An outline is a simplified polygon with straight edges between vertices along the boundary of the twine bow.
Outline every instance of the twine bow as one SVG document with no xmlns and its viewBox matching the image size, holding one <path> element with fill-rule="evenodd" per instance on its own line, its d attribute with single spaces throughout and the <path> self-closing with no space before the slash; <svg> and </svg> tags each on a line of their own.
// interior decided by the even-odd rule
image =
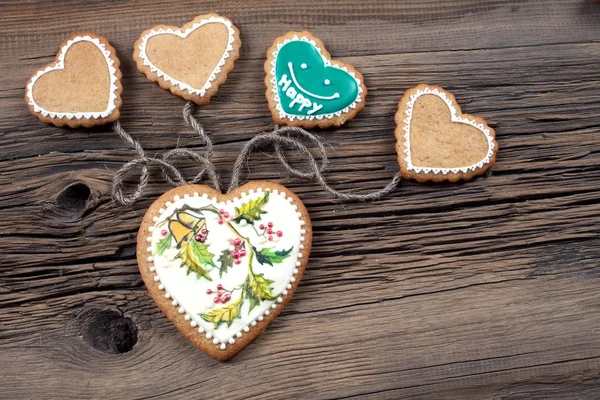
<svg viewBox="0 0 600 400">
<path fill-rule="evenodd" d="M 178 148 L 165 153 L 161 158 L 147 157 L 141 145 L 122 128 L 119 122 L 115 123 L 113 129 L 119 136 L 133 147 L 138 156 L 125 164 L 115 173 L 112 186 L 112 196 L 118 202 L 124 205 L 131 205 L 141 198 L 149 182 L 150 167 L 155 166 L 159 168 L 165 180 L 173 186 L 178 186 L 200 182 L 206 173 L 216 191 L 221 191 L 220 181 L 212 160 L 213 150 L 212 140 L 201 125 L 192 115 L 194 107 L 192 102 L 187 102 L 183 109 L 183 116 L 186 124 L 197 133 L 205 146 L 204 156 L 188 149 Z M 308 180 L 313 179 L 327 192 L 343 201 L 371 201 L 378 200 L 395 189 L 401 179 L 400 173 L 395 174 L 392 180 L 382 189 L 364 194 L 342 193 L 329 185 L 323 175 L 329 163 L 325 146 L 319 137 L 299 127 L 283 127 L 275 126 L 274 131 L 258 134 L 243 146 L 235 162 L 229 187 L 227 193 L 239 186 L 242 169 L 248 164 L 248 160 L 253 150 L 270 145 L 274 145 L 274 150 L 281 164 L 288 173 L 296 177 Z M 186 181 L 180 172 L 172 162 L 177 158 L 186 158 L 196 162 L 202 166 L 201 171 L 190 181 Z M 307 160 L 309 171 L 305 172 L 291 166 L 285 156 L 284 147 L 297 151 Z M 142 169 L 139 182 L 132 194 L 124 194 L 125 178 L 130 172 L 138 167 Z M 321 162 L 317 161 L 303 141 L 307 141 L 317 148 Z"/>
</svg>

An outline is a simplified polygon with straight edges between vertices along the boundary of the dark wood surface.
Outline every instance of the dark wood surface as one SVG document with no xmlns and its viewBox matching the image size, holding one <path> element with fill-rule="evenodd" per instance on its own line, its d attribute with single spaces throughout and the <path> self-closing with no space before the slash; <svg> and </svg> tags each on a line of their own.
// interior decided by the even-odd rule
<svg viewBox="0 0 600 400">
<path fill-rule="evenodd" d="M 59 398 L 329 399 L 338 398 L 391 399 L 600 399 L 600 96 L 600 5 L 592 0 L 346 1 L 113 2 L 44 2 L 25 0 L 0 3 L 0 255 L 0 399 Z M 199 141 L 184 128 L 181 113 L 184 101 L 155 86 L 138 73 L 131 58 L 132 46 L 139 33 L 156 24 L 180 25 L 205 12 L 218 12 L 232 19 L 242 33 L 241 59 L 216 97 L 195 114 L 214 135 L 216 164 L 226 183 L 236 154 L 244 142 L 272 125 L 264 94 L 263 61 L 273 38 L 290 30 L 307 29 L 322 39 L 333 56 L 352 64 L 364 74 L 369 93 L 365 111 L 342 128 L 321 132 L 331 148 L 332 165 L 326 177 L 339 189 L 365 191 L 383 187 L 398 170 L 394 148 L 394 112 L 404 90 L 422 82 L 441 85 L 456 96 L 465 112 L 482 116 L 496 129 L 500 148 L 497 164 L 487 176 L 463 184 L 420 184 L 404 181 L 392 195 L 374 204 L 340 204 L 314 184 L 287 178 L 269 151 L 253 155 L 249 178 L 274 180 L 294 190 L 306 204 L 314 224 L 313 254 L 295 298 L 269 329 L 229 363 L 214 361 L 186 341 L 157 309 L 140 279 L 135 258 L 136 232 L 144 211 L 168 186 L 155 175 L 147 198 L 130 208 L 114 205 L 109 196 L 112 173 L 135 154 L 107 127 L 71 130 L 45 126 L 29 114 L 23 99 L 25 83 L 33 70 L 51 61 L 61 41 L 77 31 L 92 31 L 108 37 L 121 59 L 124 84 L 122 124 L 153 155 L 178 146 L 198 149 Z M 181 164 L 187 177 L 194 175 L 193 165 Z"/>
</svg>

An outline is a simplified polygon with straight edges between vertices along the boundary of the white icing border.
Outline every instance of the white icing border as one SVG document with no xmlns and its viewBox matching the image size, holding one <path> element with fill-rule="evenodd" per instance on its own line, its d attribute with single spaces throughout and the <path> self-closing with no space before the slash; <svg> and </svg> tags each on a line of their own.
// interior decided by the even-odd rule
<svg viewBox="0 0 600 400">
<path fill-rule="evenodd" d="M 226 60 L 230 55 L 233 50 L 233 44 L 235 40 L 235 32 L 230 21 L 224 18 L 213 16 L 195 23 L 184 32 L 180 29 L 174 29 L 170 28 L 166 29 L 161 28 L 157 30 L 152 29 L 150 32 L 143 36 L 139 46 L 140 56 L 145 66 L 149 67 L 152 72 L 156 73 L 159 77 L 172 84 L 179 87 L 181 90 L 185 90 L 194 95 L 205 96 L 207 90 L 212 87 L 212 82 L 221 71 L 221 67 L 226 64 Z M 146 54 L 147 41 L 152 37 L 164 34 L 172 34 L 184 39 L 192 32 L 207 24 L 216 22 L 225 25 L 228 30 L 229 36 L 228 44 L 219 62 L 204 85 L 201 89 L 194 88 L 187 84 L 177 80 L 170 76 L 150 62 Z"/>
<path fill-rule="evenodd" d="M 69 40 L 66 45 L 61 48 L 61 52 L 58 57 L 58 62 L 53 66 L 49 66 L 42 70 L 40 70 L 32 77 L 30 82 L 27 87 L 28 104 L 33 107 L 35 112 L 40 113 L 45 117 L 58 118 L 76 119 L 105 118 L 111 115 L 116 108 L 117 91 L 118 89 L 116 83 L 118 79 L 116 75 L 116 69 L 114 66 L 114 60 L 110 57 L 111 53 L 101 41 L 99 38 L 93 38 L 87 35 L 85 36 L 77 36 Z M 86 41 L 92 43 L 100 50 L 106 61 L 109 70 L 110 78 L 109 100 L 106 110 L 102 112 L 82 112 L 70 113 L 52 112 L 44 109 L 37 104 L 33 97 L 33 87 L 37 80 L 43 75 L 51 71 L 64 69 L 64 59 L 67 52 L 72 45 L 81 41 Z"/>
<path fill-rule="evenodd" d="M 363 93 L 360 80 L 356 77 L 354 73 L 350 71 L 345 67 L 341 67 L 335 64 L 332 64 L 330 59 L 326 58 L 321 52 L 321 48 L 317 46 L 316 41 L 311 40 L 304 36 L 300 37 L 295 35 L 290 39 L 285 39 L 282 43 L 278 43 L 276 51 L 272 52 L 273 58 L 271 62 L 272 67 L 270 71 L 272 87 L 271 89 L 275 96 L 276 108 L 278 110 L 280 118 L 287 118 L 293 121 L 294 119 L 303 120 L 311 120 L 315 119 L 319 120 L 326 119 L 330 119 L 337 115 L 338 117 L 352 109 L 356 108 L 356 104 L 362 102 L 361 94 Z M 307 115 L 309 116 L 291 114 L 287 113 L 282 109 L 278 89 L 275 69 L 276 69 L 277 56 L 281 48 L 292 41 L 302 41 L 307 42 L 313 45 L 321 56 L 323 60 L 325 67 L 333 67 L 344 71 L 354 78 L 357 84 L 358 88 L 357 96 L 351 104 L 343 109 L 334 113 L 318 115 Z"/>
<path fill-rule="evenodd" d="M 444 92 L 440 92 L 439 89 L 426 87 L 425 89 L 419 89 L 416 94 L 411 95 L 410 100 L 407 104 L 405 111 L 407 116 L 404 120 L 404 124 L 403 129 L 405 133 L 404 152 L 406 155 L 405 160 L 407 163 L 407 170 L 411 170 L 417 173 L 423 172 L 425 173 L 444 174 L 461 172 L 466 173 L 470 170 L 473 171 L 489 163 L 491 158 L 494 154 L 494 139 L 491 135 L 490 130 L 483 124 L 471 119 L 457 115 L 457 111 L 453 104 L 452 100 L 448 98 Z M 413 165 L 410 150 L 410 125 L 412 118 L 413 107 L 417 99 L 422 96 L 430 94 L 438 96 L 446 103 L 451 113 L 451 121 L 469 125 L 481 131 L 485 136 L 488 142 L 488 151 L 485 157 L 479 162 L 465 167 L 451 168 L 420 167 Z"/>
<path fill-rule="evenodd" d="M 301 212 L 297 212 L 298 206 L 294 203 L 294 199 L 291 195 L 286 197 L 286 193 L 277 189 L 267 187 L 263 188 L 251 189 L 247 192 L 242 192 L 239 197 L 243 198 L 254 193 L 261 193 L 266 190 L 270 191 L 271 195 L 278 195 L 287 199 L 294 209 L 298 218 L 300 230 L 299 245 L 295 267 L 291 278 L 281 294 L 270 307 L 248 325 L 243 328 L 226 341 L 220 341 L 213 337 L 211 333 L 207 332 L 197 323 L 186 309 L 173 299 L 171 303 L 173 307 L 177 308 L 178 314 L 184 314 L 184 319 L 189 322 L 192 327 L 198 327 L 198 333 L 205 336 L 206 339 L 210 340 L 222 350 L 226 350 L 228 344 L 234 344 L 236 338 L 240 338 L 252 328 L 257 326 L 258 322 L 263 321 L 266 316 L 270 315 L 271 311 L 276 309 L 282 305 L 286 296 L 290 296 L 289 291 L 293 288 L 293 284 L 297 281 L 296 277 L 299 272 L 298 268 L 302 266 L 302 259 L 307 257 L 302 252 L 305 248 L 304 244 L 306 231 L 303 227 L 306 223 Z M 150 246 L 145 250 L 150 254 L 147 258 L 149 265 L 149 271 L 152 273 L 154 282 L 157 284 L 159 290 L 165 291 L 165 298 L 170 299 L 171 295 L 160 281 L 160 277 L 153 266 L 152 247 L 152 235 L 145 238 Z M 223 207 L 230 206 L 233 202 L 237 202 L 242 199 L 237 197 L 227 201 L 218 203 L 216 197 L 209 199 L 216 205 Z M 158 216 L 155 216 L 151 219 L 156 223 L 161 215 L 166 212 L 166 208 L 174 204 L 170 201 L 166 201 L 164 207 L 159 209 Z M 172 200 L 176 202 L 181 200 L 180 195 L 175 195 Z M 152 224 L 148 229 L 150 233 L 156 228 Z M 194 192 L 193 197 L 200 197 L 199 192 Z M 205 193 L 201 197 L 207 199 L 209 194 Z M 189 194 L 185 194 L 183 198 L 191 196 Z"/>
</svg>

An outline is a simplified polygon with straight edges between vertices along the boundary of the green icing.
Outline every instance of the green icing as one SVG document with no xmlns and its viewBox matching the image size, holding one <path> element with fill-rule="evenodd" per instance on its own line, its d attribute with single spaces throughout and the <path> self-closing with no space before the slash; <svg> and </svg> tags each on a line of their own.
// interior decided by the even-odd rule
<svg viewBox="0 0 600 400">
<path fill-rule="evenodd" d="M 348 73 L 340 69 L 330 66 L 326 66 L 319 52 L 315 46 L 308 42 L 300 40 L 294 40 L 283 45 L 278 52 L 275 67 L 275 75 L 278 93 L 281 107 L 286 114 L 297 116 L 315 116 L 335 113 L 342 110 L 352 104 L 358 96 L 359 87 L 355 79 Z"/>
</svg>

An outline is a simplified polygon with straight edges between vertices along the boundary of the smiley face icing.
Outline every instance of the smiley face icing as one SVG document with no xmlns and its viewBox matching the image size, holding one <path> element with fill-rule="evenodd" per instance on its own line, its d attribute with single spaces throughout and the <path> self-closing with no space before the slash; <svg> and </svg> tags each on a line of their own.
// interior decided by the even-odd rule
<svg viewBox="0 0 600 400">
<path fill-rule="evenodd" d="M 364 108 L 367 91 L 362 75 L 350 65 L 331 59 L 322 42 L 308 32 L 291 32 L 276 39 L 267 53 L 267 60 L 265 64 L 267 97 L 274 121 L 278 124 L 311 128 L 317 126 L 321 128 L 332 126 L 339 126 L 351 119 Z"/>
</svg>

